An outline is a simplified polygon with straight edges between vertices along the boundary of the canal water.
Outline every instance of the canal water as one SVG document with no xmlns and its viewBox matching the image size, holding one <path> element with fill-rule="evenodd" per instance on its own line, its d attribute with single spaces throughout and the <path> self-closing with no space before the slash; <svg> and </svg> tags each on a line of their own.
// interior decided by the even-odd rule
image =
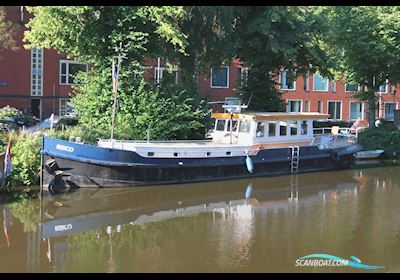
<svg viewBox="0 0 400 280">
<path fill-rule="evenodd" d="M 0 272 L 400 272 L 400 166 L 384 166 L 379 167 L 301 174 L 296 175 L 181 185 L 124 189 L 83 189 L 63 191 L 54 194 L 44 193 L 41 199 L 19 200 L 12 202 L 1 201 Z M 381 268 L 369 269 L 350 266 L 334 266 L 320 256 L 299 259 L 312 254 L 326 254 L 347 260 L 349 264 L 376 266 Z"/>
</svg>

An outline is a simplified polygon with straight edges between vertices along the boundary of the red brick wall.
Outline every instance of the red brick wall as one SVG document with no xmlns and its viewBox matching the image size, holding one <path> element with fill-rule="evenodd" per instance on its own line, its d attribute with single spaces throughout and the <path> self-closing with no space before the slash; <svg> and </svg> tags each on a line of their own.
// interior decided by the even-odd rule
<svg viewBox="0 0 400 280">
<path fill-rule="evenodd" d="M 31 112 L 31 98 L 38 98 L 42 99 L 42 119 L 48 116 L 53 112 L 59 115 L 59 108 L 60 98 L 68 98 L 72 87 L 59 84 L 59 60 L 67 57 L 59 54 L 54 50 L 44 49 L 43 68 L 43 96 L 31 96 L 31 51 L 24 49 L 22 40 L 23 32 L 27 29 L 24 25 L 28 22 L 29 15 L 24 9 L 24 23 L 20 23 L 20 6 L 5 6 L 6 15 L 6 19 L 15 23 L 18 27 L 18 31 L 15 37 L 19 49 L 15 51 L 4 50 L 0 52 L 0 81 L 8 83 L 4 86 L 0 86 L 0 107 L 8 105 L 23 110 L 27 112 Z"/>
</svg>

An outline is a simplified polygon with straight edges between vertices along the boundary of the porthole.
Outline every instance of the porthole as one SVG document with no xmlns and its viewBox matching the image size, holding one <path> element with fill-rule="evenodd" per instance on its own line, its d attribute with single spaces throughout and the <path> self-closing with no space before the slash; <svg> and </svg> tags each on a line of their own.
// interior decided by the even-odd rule
<svg viewBox="0 0 400 280">
<path fill-rule="evenodd" d="M 146 154 L 150 157 L 154 156 L 154 152 L 149 152 Z"/>
<path fill-rule="evenodd" d="M 212 154 L 210 152 L 206 152 L 206 156 L 210 156 Z"/>
<path fill-rule="evenodd" d="M 174 152 L 174 156 L 177 157 L 178 155 L 178 153 L 176 152 Z"/>
<path fill-rule="evenodd" d="M 231 155 L 231 151 L 227 151 L 226 154 L 226 155 L 230 156 Z"/>
</svg>

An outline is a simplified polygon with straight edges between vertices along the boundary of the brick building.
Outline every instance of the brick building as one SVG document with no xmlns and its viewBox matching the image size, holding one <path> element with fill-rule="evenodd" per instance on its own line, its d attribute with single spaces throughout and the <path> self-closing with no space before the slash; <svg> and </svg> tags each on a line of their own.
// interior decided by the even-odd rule
<svg viewBox="0 0 400 280">
<path fill-rule="evenodd" d="M 22 6 L 5 6 L 6 19 L 18 25 L 18 30 L 15 39 L 19 48 L 17 51 L 4 50 L 0 51 L 0 107 L 8 105 L 15 107 L 42 119 L 53 113 L 57 115 L 65 115 L 70 108 L 68 102 L 72 84 L 74 84 L 73 78 L 73 74 L 80 70 L 87 70 L 88 65 L 68 60 L 66 55 L 60 54 L 54 50 L 48 49 L 41 49 L 35 48 L 31 50 L 24 49 L 22 40 L 23 33 L 26 29 L 25 25 L 29 19 L 29 15 Z"/>
</svg>

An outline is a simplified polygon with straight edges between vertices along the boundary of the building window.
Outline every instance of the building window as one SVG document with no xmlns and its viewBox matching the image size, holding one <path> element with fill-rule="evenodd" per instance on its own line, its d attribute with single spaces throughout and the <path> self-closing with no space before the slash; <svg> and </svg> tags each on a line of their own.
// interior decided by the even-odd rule
<svg viewBox="0 0 400 280">
<path fill-rule="evenodd" d="M 60 116 L 64 116 L 69 114 L 72 113 L 73 113 L 73 108 L 72 104 L 71 104 L 69 99 L 60 99 L 60 107 L 59 105 Z"/>
<path fill-rule="evenodd" d="M 328 79 L 325 78 L 317 74 L 315 74 L 313 75 L 314 79 L 314 85 L 313 90 L 316 91 L 328 91 L 328 83 L 329 83 Z"/>
<path fill-rule="evenodd" d="M 330 114 L 330 119 L 334 119 L 339 120 L 341 119 L 341 106 L 342 102 L 340 101 L 328 101 L 328 114 Z"/>
<path fill-rule="evenodd" d="M 321 100 L 318 100 L 317 107 L 317 112 L 322 113 L 323 111 L 323 104 Z"/>
<path fill-rule="evenodd" d="M 42 48 L 33 48 L 31 51 L 31 95 L 34 96 L 42 96 L 43 94 L 43 65 L 44 53 Z"/>
<path fill-rule="evenodd" d="M 305 100 L 304 112 L 310 112 L 310 104 L 309 100 Z"/>
<path fill-rule="evenodd" d="M 337 92 L 336 91 L 336 82 L 334 81 L 332 81 L 329 83 L 330 87 L 330 91 L 333 93 Z"/>
<path fill-rule="evenodd" d="M 229 88 L 229 68 L 228 66 L 224 66 L 217 69 L 211 69 L 211 88 Z"/>
<path fill-rule="evenodd" d="M 156 83 L 160 83 L 162 81 L 164 74 L 165 67 L 161 66 L 160 67 L 156 66 L 154 68 L 154 78 L 156 82 Z"/>
<path fill-rule="evenodd" d="M 389 103 L 385 103 L 384 108 L 384 118 L 387 120 L 393 121 L 394 119 L 394 111 L 396 110 L 397 104 L 398 103 L 391 103 L 387 102 Z"/>
<path fill-rule="evenodd" d="M 303 90 L 305 91 L 309 91 L 309 81 L 308 76 L 303 76 Z"/>
<path fill-rule="evenodd" d="M 242 87 L 245 83 L 247 80 L 248 71 L 247 67 L 238 67 L 237 70 L 237 88 Z"/>
<path fill-rule="evenodd" d="M 357 120 L 358 118 L 363 119 L 363 103 L 361 102 L 350 102 L 350 120 Z"/>
<path fill-rule="evenodd" d="M 287 112 L 301 112 L 301 102 L 300 100 L 296 101 L 298 100 L 289 100 L 287 104 Z"/>
<path fill-rule="evenodd" d="M 346 84 L 345 87 L 345 92 L 358 92 L 358 85 L 356 84 Z"/>
<path fill-rule="evenodd" d="M 282 71 L 281 70 L 279 79 L 280 81 L 280 89 L 283 90 L 295 90 L 295 81 L 290 79 L 291 74 L 294 74 L 284 70 L 286 71 Z M 294 77 L 291 78 L 294 79 Z"/>
<path fill-rule="evenodd" d="M 385 93 L 388 91 L 386 90 L 387 84 L 385 84 L 380 86 L 379 85 L 378 93 Z"/>
<path fill-rule="evenodd" d="M 88 65 L 79 62 L 66 60 L 60 60 L 60 84 L 63 85 L 73 85 L 77 83 L 76 79 L 75 78 L 78 72 L 82 71 L 87 73 L 88 69 Z"/>
</svg>

